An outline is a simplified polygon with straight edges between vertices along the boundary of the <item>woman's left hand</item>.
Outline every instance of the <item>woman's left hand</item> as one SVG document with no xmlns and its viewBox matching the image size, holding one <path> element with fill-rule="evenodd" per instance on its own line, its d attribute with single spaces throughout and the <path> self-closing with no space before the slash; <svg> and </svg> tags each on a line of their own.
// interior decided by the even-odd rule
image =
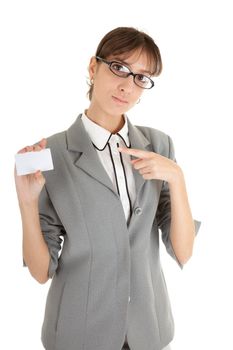
<svg viewBox="0 0 233 350">
<path fill-rule="evenodd" d="M 182 170 L 176 162 L 168 158 L 154 152 L 140 150 L 138 149 L 118 147 L 118 150 L 123 153 L 137 157 L 137 159 L 130 160 L 134 168 L 137 169 L 144 179 L 148 180 L 153 179 L 158 179 L 166 181 L 171 184 L 175 182 L 179 179 L 182 174 Z"/>
</svg>

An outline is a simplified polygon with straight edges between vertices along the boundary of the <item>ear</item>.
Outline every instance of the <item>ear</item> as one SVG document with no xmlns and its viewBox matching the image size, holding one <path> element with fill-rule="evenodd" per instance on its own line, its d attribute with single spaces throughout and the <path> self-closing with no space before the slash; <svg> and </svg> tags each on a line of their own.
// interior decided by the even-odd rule
<svg viewBox="0 0 233 350">
<path fill-rule="evenodd" d="M 88 68 L 90 80 L 94 78 L 97 68 L 97 61 L 94 55 L 92 58 L 91 56 L 90 62 Z"/>
</svg>

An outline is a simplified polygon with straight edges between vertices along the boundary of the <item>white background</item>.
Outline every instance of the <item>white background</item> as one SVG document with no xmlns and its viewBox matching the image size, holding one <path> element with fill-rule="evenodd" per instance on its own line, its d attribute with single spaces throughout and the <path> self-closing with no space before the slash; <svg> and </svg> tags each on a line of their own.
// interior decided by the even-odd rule
<svg viewBox="0 0 233 350">
<path fill-rule="evenodd" d="M 50 282 L 42 286 L 32 278 L 27 268 L 23 268 L 21 250 L 22 239 L 21 224 L 13 178 L 14 154 L 21 148 L 69 127 L 88 104 L 86 79 L 88 63 L 103 35 L 116 26 L 133 26 L 145 31 L 154 38 L 161 51 L 164 67 L 161 77 L 155 79 L 155 88 L 145 93 L 140 103 L 128 115 L 133 124 L 146 125 L 163 130 L 174 140 L 177 160 L 184 172 L 193 216 L 203 223 L 196 239 L 193 256 L 181 271 L 161 245 L 161 255 L 175 319 L 175 337 L 172 343 L 172 350 L 232 349 L 232 317 L 233 311 L 232 294 L 232 193 L 232 149 L 231 138 L 233 62 L 232 37 L 232 14 L 230 1 L 181 0 L 159 1 L 84 1 L 24 1 L 1 1 L 0 8 L 1 59 L 0 70 L 1 159 L 0 164 L 1 230 L 1 296 L 0 300 L 1 336 L 1 348 L 8 349 L 42 350 L 40 334 L 46 296 Z"/>
</svg>

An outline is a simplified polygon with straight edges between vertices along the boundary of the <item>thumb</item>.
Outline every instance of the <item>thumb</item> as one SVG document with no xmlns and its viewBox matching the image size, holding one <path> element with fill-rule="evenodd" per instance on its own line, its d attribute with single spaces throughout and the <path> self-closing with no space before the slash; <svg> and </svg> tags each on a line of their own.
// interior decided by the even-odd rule
<svg viewBox="0 0 233 350">
<path fill-rule="evenodd" d="M 41 186 L 45 181 L 44 177 L 41 171 L 39 169 L 34 175 L 36 180 L 38 181 Z"/>
</svg>

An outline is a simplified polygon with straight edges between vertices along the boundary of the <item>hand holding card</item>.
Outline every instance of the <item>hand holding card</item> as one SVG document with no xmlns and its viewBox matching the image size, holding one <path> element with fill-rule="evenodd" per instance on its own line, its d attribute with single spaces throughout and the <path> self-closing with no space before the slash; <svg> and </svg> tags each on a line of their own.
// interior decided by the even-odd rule
<svg viewBox="0 0 233 350">
<path fill-rule="evenodd" d="M 45 178 L 41 171 L 49 170 L 53 168 L 51 157 L 51 153 L 49 149 L 46 149 L 47 140 L 43 138 L 40 142 L 34 145 L 25 147 L 19 151 L 15 157 L 16 162 L 15 167 L 14 176 L 15 174 L 15 181 L 18 198 L 20 205 L 27 204 L 31 205 L 33 203 L 37 202 L 41 191 L 45 183 Z"/>
</svg>

